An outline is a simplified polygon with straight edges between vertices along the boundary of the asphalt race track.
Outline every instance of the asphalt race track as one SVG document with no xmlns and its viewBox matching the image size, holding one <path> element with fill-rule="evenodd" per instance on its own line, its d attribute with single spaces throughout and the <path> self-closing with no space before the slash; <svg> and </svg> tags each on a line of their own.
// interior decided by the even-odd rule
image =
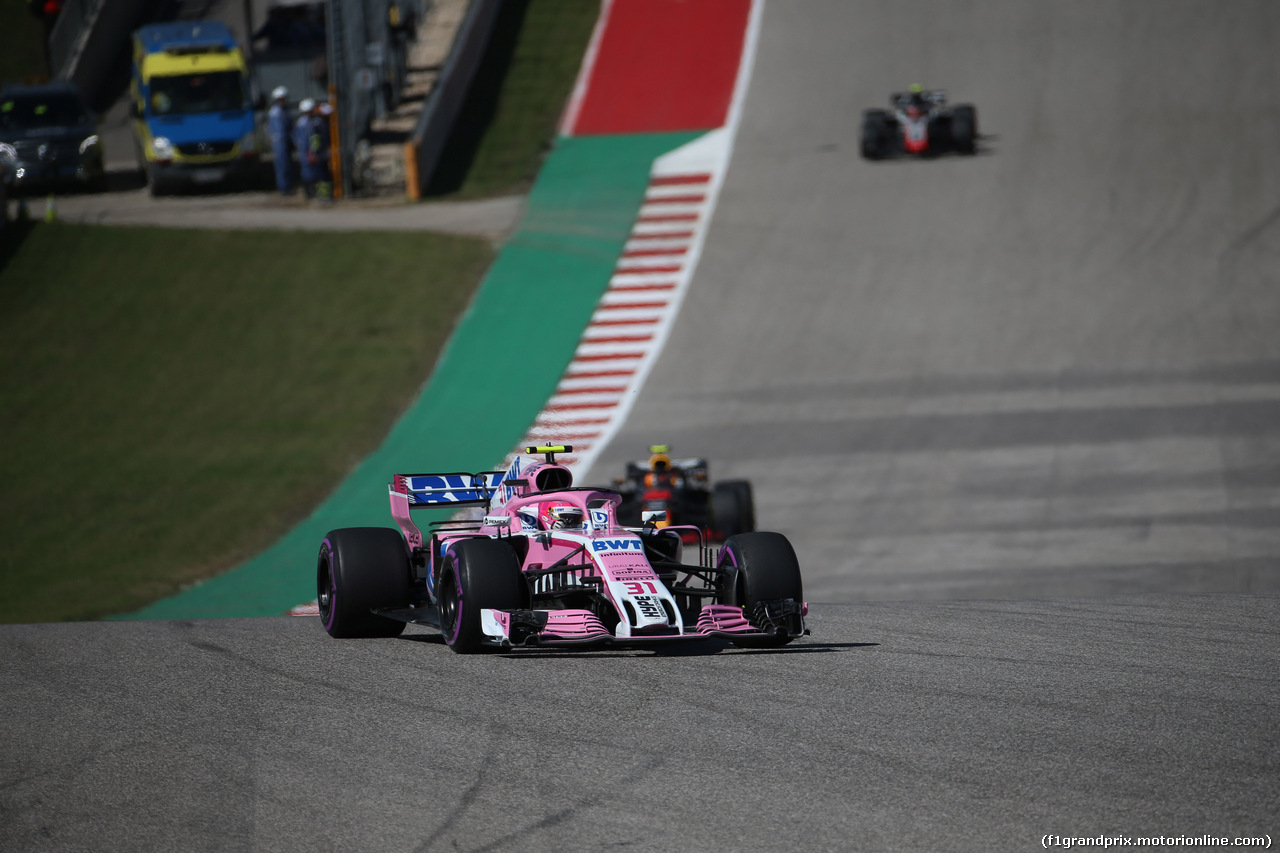
<svg viewBox="0 0 1280 853">
<path fill-rule="evenodd" d="M 826 604 L 812 610 L 814 637 L 779 652 L 740 651 L 711 641 L 670 654 L 604 651 L 459 657 L 425 632 L 384 641 L 334 642 L 309 617 L 0 627 L 6 720 L 0 840 L 5 850 L 740 850 L 1030 850 L 1046 834 L 1226 834 L 1276 828 L 1274 598 L 1146 596 L 1116 600 Z"/>
<path fill-rule="evenodd" d="M 746 652 L 710 642 L 667 653 L 614 651 L 457 657 L 427 633 L 376 641 L 330 641 L 312 618 L 0 626 L 0 850 L 1028 850 L 1053 837 L 1268 836 L 1280 829 L 1280 141 L 1280 6 L 1270 2 L 956 2 L 769 0 L 733 159 L 693 288 L 627 427 L 601 456 L 593 478 L 606 480 L 657 440 L 711 459 L 713 475 L 753 480 L 761 526 L 787 533 L 803 561 L 813 636 L 777 652 Z M 860 112 L 917 81 L 977 105 L 984 150 L 974 157 L 867 164 L 857 155 Z"/>
</svg>

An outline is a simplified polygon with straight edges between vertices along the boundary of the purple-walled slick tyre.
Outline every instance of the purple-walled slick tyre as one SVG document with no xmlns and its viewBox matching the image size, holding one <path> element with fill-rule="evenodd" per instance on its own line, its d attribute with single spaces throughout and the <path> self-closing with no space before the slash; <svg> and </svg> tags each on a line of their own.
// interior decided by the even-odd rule
<svg viewBox="0 0 1280 853">
<path fill-rule="evenodd" d="M 798 562 L 793 548 L 784 535 L 772 532 L 750 532 L 735 536 L 726 541 L 720 553 L 719 566 L 726 570 L 719 603 L 740 606 L 749 620 L 757 603 L 785 599 L 803 602 L 803 586 Z M 795 637 L 785 634 L 778 634 L 765 638 L 746 638 L 732 642 L 743 647 L 778 647 L 790 642 Z"/>
<path fill-rule="evenodd" d="M 402 608 L 408 606 L 410 595 L 410 568 L 408 554 L 402 535 L 395 529 L 367 527 L 331 530 L 322 543 L 318 557 L 317 576 L 318 603 L 322 625 L 331 636 L 338 638 L 394 637 L 403 632 L 406 623 L 374 614 L 373 608 Z"/>
<path fill-rule="evenodd" d="M 486 608 L 505 610 L 523 609 L 529 607 L 529 589 L 521 571 L 520 562 L 513 548 L 504 541 L 485 538 L 464 539 L 453 545 L 446 556 L 437 589 L 441 626 L 445 641 L 453 651 L 463 654 L 477 653 L 484 648 L 479 612 Z"/>
</svg>

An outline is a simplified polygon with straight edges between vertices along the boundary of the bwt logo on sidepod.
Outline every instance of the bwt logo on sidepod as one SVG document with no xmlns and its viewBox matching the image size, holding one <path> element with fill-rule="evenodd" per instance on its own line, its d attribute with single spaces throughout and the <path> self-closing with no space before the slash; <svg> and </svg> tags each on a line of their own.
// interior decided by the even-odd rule
<svg viewBox="0 0 1280 853">
<path fill-rule="evenodd" d="M 596 540 L 592 542 L 592 548 L 595 553 L 602 553 L 636 551 L 643 551 L 643 544 L 639 538 L 627 538 L 625 539 L 610 539 Z"/>
</svg>

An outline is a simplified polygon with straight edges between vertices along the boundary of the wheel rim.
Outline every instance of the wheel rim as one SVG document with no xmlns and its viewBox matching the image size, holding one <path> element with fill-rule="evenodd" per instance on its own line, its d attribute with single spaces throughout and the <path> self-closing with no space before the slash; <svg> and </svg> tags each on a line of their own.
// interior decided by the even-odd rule
<svg viewBox="0 0 1280 853">
<path fill-rule="evenodd" d="M 440 597 L 440 610 L 441 628 L 447 642 L 451 645 L 456 641 L 459 635 L 461 626 L 461 602 L 462 594 L 457 582 L 458 574 L 455 569 L 446 579 L 446 583 L 442 587 Z"/>
<path fill-rule="evenodd" d="M 328 629 L 333 627 L 335 610 L 334 606 L 336 591 L 331 563 L 333 552 L 329 552 L 321 562 L 321 571 L 318 582 L 318 606 L 323 625 Z"/>
<path fill-rule="evenodd" d="M 741 584 L 741 573 L 735 571 L 734 586 L 732 590 L 726 588 L 725 577 L 721 577 L 720 601 L 724 601 L 728 597 L 740 604 L 739 588 Z M 722 568 L 727 564 L 734 569 L 738 568 L 737 555 L 732 547 L 726 547 L 721 549 L 717 563 L 717 568 Z"/>
</svg>

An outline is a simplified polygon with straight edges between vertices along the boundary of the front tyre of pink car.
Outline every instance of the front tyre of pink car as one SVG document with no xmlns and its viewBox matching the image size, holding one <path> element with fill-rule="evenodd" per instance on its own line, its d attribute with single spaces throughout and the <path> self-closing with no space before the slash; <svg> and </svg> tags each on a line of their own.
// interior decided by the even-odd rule
<svg viewBox="0 0 1280 853">
<path fill-rule="evenodd" d="M 373 608 L 402 608 L 408 606 L 410 595 L 410 563 L 403 538 L 398 531 L 388 528 L 365 527 L 337 529 L 330 532 L 321 544 L 317 567 L 317 591 L 321 622 L 326 631 L 335 638 L 397 637 L 404 629 L 405 623 L 372 613 Z"/>
<path fill-rule="evenodd" d="M 441 627 L 446 642 L 454 652 L 465 654 L 476 653 L 484 648 L 480 616 L 481 609 L 513 610 L 529 607 L 528 586 L 521 572 L 520 562 L 513 548 L 505 542 L 486 538 L 459 540 L 447 553 L 437 590 Z"/>
<path fill-rule="evenodd" d="M 791 599 L 798 603 L 803 602 L 803 590 L 799 565 L 793 548 L 784 535 L 772 532 L 748 532 L 729 538 L 721 549 L 719 565 L 725 571 L 720 603 L 741 606 L 746 617 L 751 620 L 758 603 Z M 737 646 L 758 648 L 783 646 L 795 637 L 782 633 L 767 637 L 745 638 L 733 641 Z"/>
</svg>

